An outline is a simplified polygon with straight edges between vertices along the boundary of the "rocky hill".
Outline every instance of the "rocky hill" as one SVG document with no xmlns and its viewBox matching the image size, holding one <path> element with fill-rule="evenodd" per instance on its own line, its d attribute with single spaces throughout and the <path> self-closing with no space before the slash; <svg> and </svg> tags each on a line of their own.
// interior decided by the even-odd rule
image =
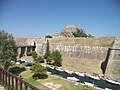
<svg viewBox="0 0 120 90">
<path fill-rule="evenodd" d="M 83 29 L 78 25 L 66 25 L 58 35 L 58 36 L 69 37 L 75 37 L 75 35 L 78 31 L 80 34 L 84 33 L 85 35 L 85 30 Z"/>
</svg>

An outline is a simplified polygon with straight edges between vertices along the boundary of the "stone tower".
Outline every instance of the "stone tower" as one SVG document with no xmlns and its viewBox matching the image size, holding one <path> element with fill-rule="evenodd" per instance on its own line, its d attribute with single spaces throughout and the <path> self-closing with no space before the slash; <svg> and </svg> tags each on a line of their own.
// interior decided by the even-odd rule
<svg viewBox="0 0 120 90">
<path fill-rule="evenodd" d="M 105 74 L 105 77 L 112 80 L 120 82 L 120 37 L 116 37 L 115 40 L 115 41 L 112 48 L 110 50 L 110 55 L 107 66 Z"/>
</svg>

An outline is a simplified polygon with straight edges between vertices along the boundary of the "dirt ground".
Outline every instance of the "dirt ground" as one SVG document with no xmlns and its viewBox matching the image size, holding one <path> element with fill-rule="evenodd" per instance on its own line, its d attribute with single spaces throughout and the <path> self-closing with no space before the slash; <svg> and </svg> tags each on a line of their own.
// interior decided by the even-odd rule
<svg viewBox="0 0 120 90">
<path fill-rule="evenodd" d="M 70 57 L 62 57 L 63 61 L 62 62 L 62 68 L 63 68 L 74 71 L 83 72 L 90 74 L 97 74 L 102 75 L 101 65 L 102 61 L 103 60 L 89 59 L 82 59 Z M 21 57 L 27 61 L 33 62 L 32 56 L 27 56 L 29 57 Z"/>
<path fill-rule="evenodd" d="M 25 61 L 33 62 L 33 60 L 32 56 L 25 56 L 20 59 L 25 59 Z"/>
<path fill-rule="evenodd" d="M 63 68 L 74 71 L 84 72 L 90 74 L 94 74 L 95 73 L 101 75 L 102 75 L 101 65 L 102 61 L 103 60 L 88 59 L 90 60 L 86 59 L 82 59 L 69 57 L 63 57 L 62 66 Z"/>
</svg>

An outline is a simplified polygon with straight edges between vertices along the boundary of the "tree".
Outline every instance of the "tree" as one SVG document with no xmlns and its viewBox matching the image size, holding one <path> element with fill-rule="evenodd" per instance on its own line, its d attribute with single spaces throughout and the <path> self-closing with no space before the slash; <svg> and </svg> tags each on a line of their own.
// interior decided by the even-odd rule
<svg viewBox="0 0 120 90">
<path fill-rule="evenodd" d="M 38 54 L 34 51 L 33 50 L 32 55 L 33 59 L 35 62 L 44 63 L 44 58 L 41 56 L 38 57 Z"/>
<path fill-rule="evenodd" d="M 34 51 L 33 50 L 32 55 L 32 56 L 35 61 L 38 57 L 37 53 Z"/>
<path fill-rule="evenodd" d="M 51 53 L 52 60 L 54 61 L 53 65 L 56 66 L 61 66 L 62 64 L 62 57 L 61 59 L 62 56 L 58 50 L 55 50 L 55 51 Z"/>
<path fill-rule="evenodd" d="M 50 55 L 50 51 L 47 51 L 44 56 L 44 59 L 47 59 Z"/>
<path fill-rule="evenodd" d="M 45 38 L 52 38 L 52 36 L 48 35 L 46 35 Z"/>
<path fill-rule="evenodd" d="M 47 78 L 46 71 L 47 73 L 47 71 L 46 67 L 44 67 L 38 62 L 36 62 L 31 68 L 31 69 L 34 73 L 33 78 L 36 79 L 43 78 Z"/>
<path fill-rule="evenodd" d="M 73 33 L 74 37 L 87 37 L 87 34 L 85 32 L 78 30 L 76 30 L 78 31 Z"/>
<path fill-rule="evenodd" d="M 46 51 L 45 55 L 44 56 L 45 59 L 47 59 L 50 54 L 49 47 L 49 41 L 47 39 Z"/>
<path fill-rule="evenodd" d="M 44 58 L 41 56 L 40 56 L 36 59 L 35 60 L 35 61 L 40 63 L 44 63 Z"/>
<path fill-rule="evenodd" d="M 50 54 L 46 60 L 46 61 L 49 65 L 52 61 L 52 56 Z"/>
<path fill-rule="evenodd" d="M 1 31 L 0 32 L 0 61 L 2 66 L 7 69 L 11 64 L 11 60 L 16 61 L 17 53 L 17 47 L 13 37 L 12 34 L 10 34 L 6 32 L 3 30 Z"/>
<path fill-rule="evenodd" d="M 58 50 L 56 50 L 51 53 L 50 54 L 46 60 L 46 61 L 48 64 L 53 64 L 55 66 L 61 66 L 62 64 L 62 57 L 61 59 L 62 56 Z M 51 63 L 51 62 L 52 62 L 53 63 Z"/>
</svg>

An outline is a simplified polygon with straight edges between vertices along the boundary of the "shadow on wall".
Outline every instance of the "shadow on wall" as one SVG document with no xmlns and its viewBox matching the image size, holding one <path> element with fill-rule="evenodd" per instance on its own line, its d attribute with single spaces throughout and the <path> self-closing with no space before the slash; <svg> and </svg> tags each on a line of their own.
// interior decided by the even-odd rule
<svg viewBox="0 0 120 90">
<path fill-rule="evenodd" d="M 101 65 L 102 73 L 105 74 L 107 66 L 109 60 L 110 54 L 111 49 L 109 47 L 108 49 L 105 61 L 103 61 Z"/>
</svg>

